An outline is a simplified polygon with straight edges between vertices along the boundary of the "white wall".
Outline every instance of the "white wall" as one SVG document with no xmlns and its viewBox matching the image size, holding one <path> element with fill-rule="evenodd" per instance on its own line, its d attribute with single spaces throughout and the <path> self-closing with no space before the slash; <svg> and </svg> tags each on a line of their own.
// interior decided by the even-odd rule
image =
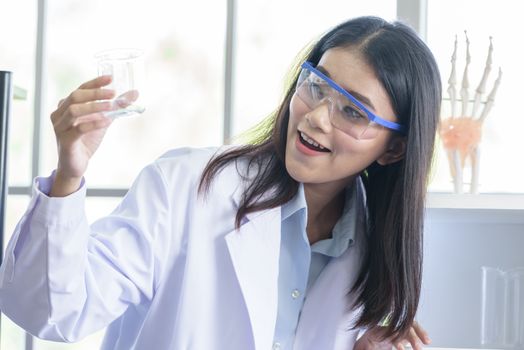
<svg viewBox="0 0 524 350">
<path fill-rule="evenodd" d="M 424 268 L 422 294 L 418 318 L 419 322 L 425 327 L 433 341 L 431 346 L 448 347 L 480 348 L 481 320 L 481 266 L 491 266 L 505 269 L 524 266 L 524 210 L 439 209 L 428 209 L 425 234 L 424 251 Z"/>
</svg>

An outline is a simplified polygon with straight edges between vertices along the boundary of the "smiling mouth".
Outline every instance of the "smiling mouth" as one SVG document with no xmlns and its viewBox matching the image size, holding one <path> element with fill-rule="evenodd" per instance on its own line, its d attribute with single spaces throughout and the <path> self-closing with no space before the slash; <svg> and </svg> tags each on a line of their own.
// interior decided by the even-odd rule
<svg viewBox="0 0 524 350">
<path fill-rule="evenodd" d="M 300 142 L 305 146 L 310 149 L 319 152 L 332 152 L 327 148 L 326 148 L 319 144 L 314 140 L 307 136 L 307 135 L 300 131 L 298 131 L 299 137 Z"/>
</svg>

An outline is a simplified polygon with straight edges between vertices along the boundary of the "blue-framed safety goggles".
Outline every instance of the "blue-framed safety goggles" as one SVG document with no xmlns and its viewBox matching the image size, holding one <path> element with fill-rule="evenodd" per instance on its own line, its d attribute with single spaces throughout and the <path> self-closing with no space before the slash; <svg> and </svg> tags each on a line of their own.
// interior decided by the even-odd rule
<svg viewBox="0 0 524 350">
<path fill-rule="evenodd" d="M 337 128 L 354 137 L 360 139 L 365 139 L 374 138 L 377 134 L 381 127 L 396 131 L 402 134 L 406 134 L 406 126 L 384 119 L 374 114 L 352 95 L 341 87 L 326 75 L 317 69 L 309 62 L 304 62 L 297 82 L 296 93 L 301 100 L 311 109 L 315 109 L 319 105 L 329 100 L 329 111 L 331 123 Z"/>
</svg>

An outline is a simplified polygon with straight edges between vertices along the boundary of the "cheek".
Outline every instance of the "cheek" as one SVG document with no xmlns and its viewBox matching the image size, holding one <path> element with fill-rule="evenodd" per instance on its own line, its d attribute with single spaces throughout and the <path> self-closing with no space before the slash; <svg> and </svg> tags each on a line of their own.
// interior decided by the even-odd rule
<svg viewBox="0 0 524 350">
<path fill-rule="evenodd" d="M 386 151 L 391 140 L 391 135 L 387 132 L 380 132 L 375 138 L 371 139 L 357 139 L 345 134 L 339 130 L 334 134 L 335 139 L 338 145 L 344 150 L 348 151 L 352 151 L 352 153 L 366 155 L 372 157 L 376 156 L 377 157 L 381 154 Z"/>
<path fill-rule="evenodd" d="M 365 141 L 359 140 L 352 137 L 348 135 L 337 129 L 333 128 L 332 138 L 335 152 L 336 155 L 340 155 L 352 157 L 361 157 L 364 155 L 369 153 L 371 144 Z"/>
<path fill-rule="evenodd" d="M 290 102 L 290 108 L 289 106 L 290 116 L 290 125 L 297 125 L 302 118 L 307 112 L 307 109 L 305 105 L 295 94 L 292 98 Z"/>
<path fill-rule="evenodd" d="M 380 139 L 368 140 L 358 140 L 341 133 L 335 134 L 334 138 L 336 146 L 336 154 L 337 158 L 342 159 L 354 165 L 365 168 L 379 158 L 387 150 L 387 140 Z"/>
</svg>

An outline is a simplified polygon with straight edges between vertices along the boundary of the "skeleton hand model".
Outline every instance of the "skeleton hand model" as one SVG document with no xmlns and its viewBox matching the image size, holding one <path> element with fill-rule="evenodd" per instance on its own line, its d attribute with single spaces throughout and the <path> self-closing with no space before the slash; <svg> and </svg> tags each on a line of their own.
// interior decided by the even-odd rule
<svg viewBox="0 0 524 350">
<path fill-rule="evenodd" d="M 467 159 L 472 164 L 470 193 L 478 193 L 480 150 L 479 146 L 481 139 L 483 122 L 493 105 L 496 93 L 501 80 L 502 72 L 500 68 L 492 90 L 488 96 L 486 101 L 482 103 L 481 98 L 484 93 L 487 79 L 491 70 L 493 45 L 490 36 L 490 45 L 484 73 L 477 89 L 473 100 L 469 100 L 469 90 L 468 69 L 471 59 L 469 51 L 469 40 L 466 32 L 466 42 L 467 46 L 466 63 L 463 76 L 462 87 L 460 91 L 460 100 L 456 96 L 456 71 L 455 66 L 456 62 L 457 42 L 456 37 L 453 55 L 451 60 L 452 69 L 447 90 L 449 94 L 451 105 L 451 115 L 444 118 L 441 122 L 439 133 L 446 151 L 454 186 L 455 193 L 463 193 L 463 172 Z M 456 101 L 461 101 L 461 110 L 459 114 L 456 113 Z M 481 104 L 485 105 L 479 115 Z"/>
</svg>

